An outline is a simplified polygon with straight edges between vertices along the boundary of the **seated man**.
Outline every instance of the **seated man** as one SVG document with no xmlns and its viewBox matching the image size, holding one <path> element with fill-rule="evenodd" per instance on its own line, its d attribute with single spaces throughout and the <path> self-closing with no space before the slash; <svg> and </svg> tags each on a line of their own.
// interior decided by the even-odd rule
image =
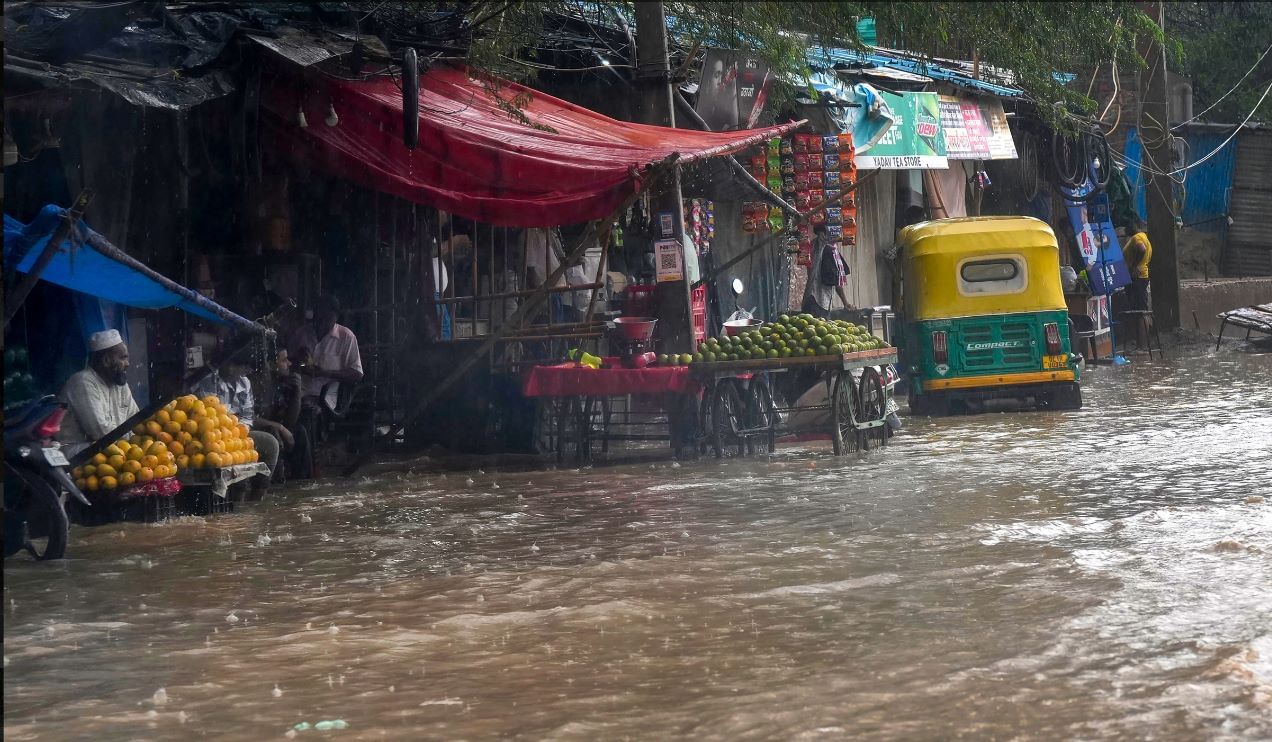
<svg viewBox="0 0 1272 742">
<path fill-rule="evenodd" d="M 292 357 L 305 367 L 304 371 L 309 378 L 303 391 L 306 403 L 316 405 L 321 396 L 332 409 L 336 406 L 336 385 L 331 382 L 357 384 L 364 376 L 356 335 L 347 327 L 337 324 L 340 305 L 334 297 L 322 296 L 314 308 L 312 320 L 299 327 L 293 336 L 291 344 Z"/>
<path fill-rule="evenodd" d="M 307 479 L 312 477 L 312 464 L 308 433 L 299 422 L 303 384 L 302 378 L 294 371 L 286 349 L 279 349 L 275 356 L 272 397 L 266 409 L 275 423 L 290 433 L 288 438 L 280 438 L 283 443 L 283 459 L 286 463 L 286 477 L 292 479 Z"/>
<path fill-rule="evenodd" d="M 92 334 L 89 340 L 90 355 L 87 368 L 70 376 L 58 396 L 68 407 L 68 411 L 57 438 L 66 445 L 67 454 L 72 456 L 112 432 L 140 410 L 127 383 L 127 370 L 129 366 L 129 352 L 118 331 L 112 329 Z"/>
<path fill-rule="evenodd" d="M 322 440 L 321 422 L 326 412 L 337 410 L 341 384 L 353 385 L 361 381 L 364 375 L 356 336 L 349 328 L 337 323 L 339 304 L 334 297 L 322 296 L 316 304 L 311 321 L 302 325 L 293 333 L 291 345 L 292 356 L 296 361 L 296 370 L 305 377 L 299 425 L 307 431 L 307 443 L 314 451 Z"/>
<path fill-rule="evenodd" d="M 294 440 L 289 430 L 281 424 L 256 415 L 254 398 L 250 381 L 247 377 L 248 366 L 222 349 L 213 360 L 214 372 L 202 380 L 192 391 L 197 397 L 216 396 L 230 413 L 238 417 L 239 421 L 249 427 L 249 434 L 262 462 L 273 472 L 277 464 L 280 451 L 280 441 L 287 445 L 293 444 Z M 262 474 L 252 478 L 252 493 L 254 497 L 263 495 L 270 479 Z"/>
</svg>

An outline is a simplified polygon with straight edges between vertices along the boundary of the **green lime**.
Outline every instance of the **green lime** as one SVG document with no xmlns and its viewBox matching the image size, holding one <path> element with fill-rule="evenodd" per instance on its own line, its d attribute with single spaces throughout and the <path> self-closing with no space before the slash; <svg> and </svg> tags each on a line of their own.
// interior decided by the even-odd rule
<svg viewBox="0 0 1272 742">
<path fill-rule="evenodd" d="M 767 358 L 771 359 L 775 359 L 779 357 L 779 352 L 775 349 L 769 349 L 766 353 Z"/>
<path fill-rule="evenodd" d="M 669 358 L 667 354 L 658 354 L 658 365 L 665 365 L 669 363 Z"/>
<path fill-rule="evenodd" d="M 804 352 L 805 357 L 813 357 L 817 355 L 815 349 L 811 348 L 807 348 Z"/>
<path fill-rule="evenodd" d="M 698 363 L 704 362 L 706 356 L 701 352 L 700 352 L 693 355 L 692 360 L 693 362 Z"/>
<path fill-rule="evenodd" d="M 788 314 L 783 314 L 778 317 L 779 322 L 784 324 L 789 322 L 791 318 Z"/>
</svg>

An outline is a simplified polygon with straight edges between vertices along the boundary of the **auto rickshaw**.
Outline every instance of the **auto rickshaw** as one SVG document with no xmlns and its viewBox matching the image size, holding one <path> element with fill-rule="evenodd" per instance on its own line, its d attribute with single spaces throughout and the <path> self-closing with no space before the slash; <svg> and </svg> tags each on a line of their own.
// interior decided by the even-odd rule
<svg viewBox="0 0 1272 742">
<path fill-rule="evenodd" d="M 1079 358 L 1071 354 L 1068 315 L 1059 272 L 1059 249 L 1054 232 L 1042 221 L 1028 217 L 976 217 L 935 220 L 908 226 L 900 232 L 899 246 L 902 280 L 903 363 L 910 380 L 910 408 L 914 414 L 943 415 L 958 407 L 974 409 L 990 398 L 1012 398 L 1048 409 L 1080 409 Z"/>
</svg>

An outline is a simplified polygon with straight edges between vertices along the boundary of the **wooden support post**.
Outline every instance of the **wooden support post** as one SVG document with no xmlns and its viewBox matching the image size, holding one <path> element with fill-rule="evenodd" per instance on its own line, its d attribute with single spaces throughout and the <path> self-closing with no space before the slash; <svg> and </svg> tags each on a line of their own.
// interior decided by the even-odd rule
<svg viewBox="0 0 1272 742">
<path fill-rule="evenodd" d="M 1153 302 L 1154 320 L 1157 326 L 1172 329 L 1180 327 L 1180 293 L 1175 218 L 1173 207 L 1174 183 L 1169 176 L 1153 174 L 1145 169 L 1148 234 L 1153 246 L 1150 276 Z M 1147 67 L 1141 74 L 1140 88 L 1142 119 L 1140 134 L 1144 147 L 1144 155 L 1153 170 L 1170 171 L 1173 167 L 1173 150 L 1171 146 L 1166 60 L 1163 46 L 1151 40 L 1144 44 L 1142 51 Z M 1160 2 L 1141 2 L 1139 8 L 1164 29 L 1164 4 Z"/>
</svg>

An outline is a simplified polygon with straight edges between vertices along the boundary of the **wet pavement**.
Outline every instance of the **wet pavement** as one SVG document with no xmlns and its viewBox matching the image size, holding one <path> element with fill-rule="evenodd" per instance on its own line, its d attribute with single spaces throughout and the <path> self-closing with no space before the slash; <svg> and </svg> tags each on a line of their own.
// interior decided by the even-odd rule
<svg viewBox="0 0 1272 742">
<path fill-rule="evenodd" d="M 8 740 L 229 738 L 480 739 L 501 736 L 562 739 L 840 739 L 1057 738 L 1268 739 L 1272 727 L 1272 354 L 1227 353 L 1090 371 L 1084 411 L 1069 413 L 1007 413 L 913 421 L 889 448 L 837 461 L 824 443 L 781 449 L 775 457 L 529 473 L 387 474 L 306 486 L 232 516 L 73 530 L 69 561 L 45 565 L 13 558 L 4 565 L 4 732 Z M 335 731 L 293 728 L 324 721 Z"/>
</svg>

